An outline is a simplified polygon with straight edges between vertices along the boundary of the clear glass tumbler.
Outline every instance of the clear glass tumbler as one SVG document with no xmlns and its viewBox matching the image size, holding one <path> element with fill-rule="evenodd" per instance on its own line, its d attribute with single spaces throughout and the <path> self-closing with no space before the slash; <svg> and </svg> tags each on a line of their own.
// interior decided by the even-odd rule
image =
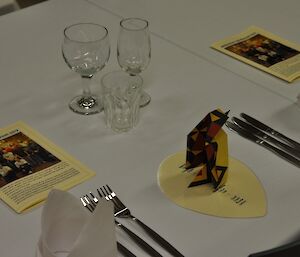
<svg viewBox="0 0 300 257">
<path fill-rule="evenodd" d="M 124 80 L 125 76 L 127 76 L 125 73 L 116 71 L 106 74 L 102 79 L 103 100 L 105 117 L 106 125 L 116 132 L 125 132 L 130 130 L 137 125 L 139 118 L 139 114 L 141 94 L 141 89 L 142 81 L 140 77 L 131 77 L 130 81 L 129 79 Z"/>
</svg>

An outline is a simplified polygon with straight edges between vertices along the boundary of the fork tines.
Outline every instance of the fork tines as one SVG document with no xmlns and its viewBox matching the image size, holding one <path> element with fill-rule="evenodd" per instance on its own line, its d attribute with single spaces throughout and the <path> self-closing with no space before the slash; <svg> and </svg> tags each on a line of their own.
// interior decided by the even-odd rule
<svg viewBox="0 0 300 257">
<path fill-rule="evenodd" d="M 127 208 L 117 196 L 115 192 L 107 185 L 105 186 L 103 186 L 98 189 L 97 190 L 98 193 L 100 197 L 104 197 L 107 199 L 105 200 L 110 200 L 113 202 L 115 210 L 115 216 L 120 216 L 123 212 L 127 211 Z"/>
<path fill-rule="evenodd" d="M 126 208 L 126 207 L 120 200 L 112 189 L 107 185 L 99 188 L 97 188 L 97 192 L 100 198 L 104 198 L 108 201 L 110 201 L 110 200 L 114 203 L 115 211 L 116 212 L 119 210 Z M 99 199 L 91 192 L 89 192 L 89 195 L 87 194 L 83 196 L 80 198 L 83 205 L 85 207 L 91 212 L 93 212 L 99 201 Z"/>
<path fill-rule="evenodd" d="M 116 195 L 109 187 L 107 184 L 105 188 L 105 186 L 101 187 L 98 189 L 97 190 L 98 194 L 100 197 L 104 197 L 108 200 L 112 200 Z"/>
<path fill-rule="evenodd" d="M 112 201 L 114 205 L 114 216 L 117 218 L 129 218 L 136 222 L 151 238 L 164 248 L 175 257 L 183 257 L 183 255 L 167 241 L 156 232 L 140 220 L 131 214 L 131 212 L 122 202 L 118 197 L 114 191 L 107 185 L 101 187 L 97 189 L 98 194 L 100 198 L 104 198 L 108 201 Z M 116 224 L 121 226 L 122 229 L 139 245 L 147 252 L 152 256 L 156 256 L 163 257 L 158 252 L 142 239 L 134 233 L 130 231 L 125 227 L 117 221 L 115 220 Z M 85 196 L 84 199 L 87 203 L 89 201 L 93 204 L 92 208 L 94 209 L 98 202 L 98 198 L 96 197 L 90 192 L 91 199 L 89 196 Z"/>
<path fill-rule="evenodd" d="M 93 200 L 87 195 L 84 196 L 80 198 L 80 199 L 84 207 L 85 207 L 91 212 L 93 212 L 94 211 L 98 201 L 98 198 L 96 202 L 95 201 L 94 197 Z"/>
</svg>

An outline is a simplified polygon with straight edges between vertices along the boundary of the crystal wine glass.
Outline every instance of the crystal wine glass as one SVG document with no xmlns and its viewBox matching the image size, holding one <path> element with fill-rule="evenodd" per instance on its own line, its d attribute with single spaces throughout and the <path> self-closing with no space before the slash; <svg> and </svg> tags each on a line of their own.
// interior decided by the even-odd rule
<svg viewBox="0 0 300 257">
<path fill-rule="evenodd" d="M 62 51 L 63 57 L 67 65 L 74 71 L 80 74 L 82 80 L 83 94 L 73 98 L 69 104 L 70 109 L 76 113 L 88 115 L 100 112 L 103 108 L 102 104 L 97 96 L 92 94 L 90 89 L 90 85 L 93 75 L 104 68 L 110 56 L 110 47 L 108 35 L 108 31 L 104 26 L 91 23 L 79 23 L 68 26 L 64 30 L 64 39 L 62 45 Z"/>
<path fill-rule="evenodd" d="M 137 18 L 127 18 L 120 21 L 120 28 L 117 45 L 117 56 L 118 62 L 121 68 L 131 76 L 139 76 L 140 73 L 147 68 L 151 58 L 151 45 L 149 29 L 149 25 L 148 21 L 143 19 Z M 147 105 L 151 101 L 151 97 L 143 91 L 142 93 L 140 105 L 141 107 Z"/>
</svg>

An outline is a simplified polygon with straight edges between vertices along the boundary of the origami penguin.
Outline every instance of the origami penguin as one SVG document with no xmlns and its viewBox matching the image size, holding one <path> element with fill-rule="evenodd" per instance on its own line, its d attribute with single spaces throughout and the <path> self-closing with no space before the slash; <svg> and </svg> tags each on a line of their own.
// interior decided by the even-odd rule
<svg viewBox="0 0 300 257">
<path fill-rule="evenodd" d="M 189 185 L 189 187 L 199 186 L 203 184 L 212 183 L 215 188 L 221 187 L 225 182 L 227 177 L 228 159 L 228 148 L 227 135 L 222 128 L 228 118 L 228 112 L 224 113 L 220 108 L 209 113 L 187 136 L 187 147 L 185 168 L 188 169 L 194 168 L 199 166 L 200 169 L 194 179 Z"/>
</svg>

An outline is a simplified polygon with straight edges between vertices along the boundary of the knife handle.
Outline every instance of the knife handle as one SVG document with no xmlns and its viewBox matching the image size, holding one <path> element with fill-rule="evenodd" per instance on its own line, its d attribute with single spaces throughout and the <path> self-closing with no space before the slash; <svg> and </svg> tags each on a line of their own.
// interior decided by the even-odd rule
<svg viewBox="0 0 300 257">
<path fill-rule="evenodd" d="M 266 125 L 252 117 L 244 113 L 239 114 L 248 122 L 254 126 L 280 139 L 296 149 L 300 150 L 300 143 L 297 142 L 291 139 L 277 131 L 270 127 Z"/>
<path fill-rule="evenodd" d="M 136 255 L 135 255 L 123 245 L 121 243 L 117 242 L 117 248 L 118 250 L 123 256 L 128 257 L 136 257 Z"/>
<path fill-rule="evenodd" d="M 300 151 L 300 144 L 297 142 L 282 134 L 278 132 L 273 130 L 271 133 L 273 135 L 290 145 L 290 146 L 294 148 L 298 151 Z"/>
<path fill-rule="evenodd" d="M 268 143 L 264 141 L 259 141 L 261 142 L 257 142 L 257 143 L 262 145 L 263 146 L 267 149 L 279 156 L 291 163 L 300 168 L 300 160 L 283 151 L 276 147 L 275 147 Z"/>
<path fill-rule="evenodd" d="M 272 143 L 276 146 L 288 152 L 292 155 L 298 158 L 300 158 L 300 150 L 297 149 L 293 147 L 288 144 L 282 142 L 278 140 L 273 137 L 266 135 L 267 136 L 263 136 L 262 138 Z"/>
<path fill-rule="evenodd" d="M 275 139 L 279 137 L 277 134 L 276 138 L 258 129 L 258 128 L 249 123 L 243 121 L 236 117 L 232 117 L 232 121 L 237 125 L 243 129 L 248 131 L 250 133 L 254 134 L 254 135 L 259 137 L 280 148 L 288 152 L 292 155 L 298 158 L 300 158 L 300 149 L 296 149 L 296 148 L 291 146 L 291 145 Z M 279 133 L 272 130 L 268 130 L 270 134 L 275 133 Z"/>
<path fill-rule="evenodd" d="M 131 215 L 133 220 L 137 222 L 144 230 L 147 234 L 159 244 L 171 254 L 175 257 L 185 257 L 181 253 L 168 242 L 152 229 L 140 220 L 137 218 Z"/>
<path fill-rule="evenodd" d="M 151 256 L 154 257 L 164 257 L 160 254 L 152 247 L 145 241 L 129 229 L 127 227 L 115 220 L 116 225 L 124 231 L 130 238 L 146 252 Z"/>
</svg>

